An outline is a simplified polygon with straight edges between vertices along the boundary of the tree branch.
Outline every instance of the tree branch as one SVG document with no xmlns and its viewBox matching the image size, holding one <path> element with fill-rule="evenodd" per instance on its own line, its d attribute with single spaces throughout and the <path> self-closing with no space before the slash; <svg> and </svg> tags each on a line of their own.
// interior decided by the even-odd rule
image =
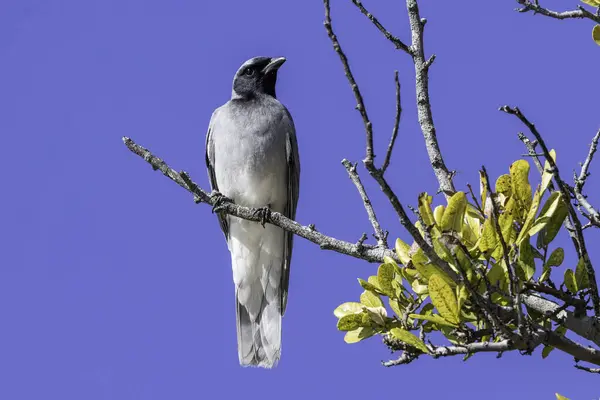
<svg viewBox="0 0 600 400">
<path fill-rule="evenodd" d="M 522 13 L 524 13 L 531 11 L 535 14 L 543 15 L 552 18 L 560 20 L 571 19 L 589 19 L 598 23 L 600 23 L 600 16 L 590 12 L 582 6 L 578 6 L 577 10 L 573 10 L 561 12 L 553 11 L 543 7 L 538 4 L 538 1 L 520 0 L 516 1 L 524 7 L 515 10 Z"/>
<path fill-rule="evenodd" d="M 426 20 L 420 17 L 417 0 L 406 0 L 411 29 L 411 46 L 407 47 L 402 42 L 402 46 L 397 45 L 399 40 L 389 33 L 369 11 L 357 0 L 351 0 L 359 9 L 397 48 L 401 49 L 412 57 L 415 67 L 418 119 L 423 134 L 430 162 L 440 186 L 439 190 L 447 196 L 451 195 L 456 191 L 452 181 L 453 173 L 448 170 L 443 159 L 438 143 L 431 108 L 428 86 L 428 71 L 435 58 L 433 54 L 429 59 L 425 59 L 423 40 L 423 33 Z"/>
<path fill-rule="evenodd" d="M 342 163 L 345 167 L 348 173 L 350 178 L 355 185 L 360 195 L 369 219 L 373 227 L 375 233 L 375 237 L 378 242 L 378 246 L 384 248 L 388 248 L 387 241 L 387 235 L 383 231 L 380 225 L 370 200 L 362 183 L 356 169 L 356 165 L 351 163 L 346 159 L 342 159 Z"/>
<path fill-rule="evenodd" d="M 570 217 L 573 224 L 576 241 L 578 246 L 577 250 L 584 263 L 588 275 L 594 309 L 596 317 L 600 318 L 600 298 L 594 269 L 588 254 L 582 230 L 582 226 L 580 222 L 577 214 L 570 200 L 571 196 L 571 192 L 565 182 L 561 179 L 558 167 L 551 156 L 549 150 L 540 134 L 534 124 L 529 121 L 522 113 L 518 107 L 503 106 L 499 109 L 506 113 L 516 116 L 522 123 L 526 125 L 535 138 L 542 149 L 546 159 L 552 170 L 554 179 L 567 204 Z"/>
<path fill-rule="evenodd" d="M 313 225 L 304 226 L 294 221 L 277 212 L 273 211 L 265 219 L 265 221 L 319 245 L 321 249 L 330 250 L 371 262 L 383 262 L 384 256 L 390 257 L 400 262 L 394 251 L 384 248 L 361 244 L 355 244 L 324 235 L 316 231 Z M 199 188 L 195 183 L 188 185 L 179 173 L 173 169 L 161 159 L 153 155 L 150 151 L 139 145 L 129 138 L 124 136 L 123 140 L 128 149 L 142 158 L 151 165 L 154 170 L 159 170 L 170 179 L 194 195 L 195 201 L 205 203 L 212 206 L 216 206 L 216 197 Z M 240 206 L 229 201 L 221 205 L 221 212 L 251 221 L 261 222 L 262 218 L 256 213 L 256 209 Z"/>
<path fill-rule="evenodd" d="M 579 205 L 585 209 L 585 213 L 581 213 L 589 219 L 590 223 L 596 227 L 600 227 L 600 214 L 588 201 L 585 195 L 583 195 L 582 190 L 587 178 L 590 174 L 589 169 L 590 164 L 597 149 L 598 143 L 600 139 L 600 131 L 599 129 L 592 141 L 588 155 L 583 163 L 579 177 L 575 176 L 575 186 L 574 184 L 573 192 Z"/>
</svg>

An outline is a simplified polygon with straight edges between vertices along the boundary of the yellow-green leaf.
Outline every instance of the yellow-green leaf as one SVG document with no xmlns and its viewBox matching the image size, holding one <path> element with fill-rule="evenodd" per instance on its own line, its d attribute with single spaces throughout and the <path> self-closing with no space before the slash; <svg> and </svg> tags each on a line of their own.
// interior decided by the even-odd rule
<svg viewBox="0 0 600 400">
<path fill-rule="evenodd" d="M 532 226 L 540 204 L 541 198 L 541 193 L 539 185 L 537 189 L 534 194 L 532 202 L 520 232 L 517 239 L 516 243 L 518 246 L 524 238 L 526 234 L 533 235 L 533 233 L 528 232 Z"/>
<path fill-rule="evenodd" d="M 557 393 L 555 393 L 557 400 L 570 400 L 570 399 Z"/>
<path fill-rule="evenodd" d="M 373 336 L 376 332 L 373 328 L 369 327 L 360 327 L 357 329 L 353 330 L 346 333 L 344 337 L 344 341 L 349 344 L 357 343 L 366 338 Z"/>
<path fill-rule="evenodd" d="M 452 288 L 443 277 L 437 274 L 434 274 L 430 276 L 428 285 L 429 295 L 433 304 L 439 312 L 442 317 L 452 323 L 459 324 L 459 311 L 456 297 Z"/>
<path fill-rule="evenodd" d="M 487 193 L 487 182 L 486 175 L 482 172 L 484 171 L 479 171 L 480 179 L 480 194 L 482 208 L 486 203 Z"/>
<path fill-rule="evenodd" d="M 505 174 L 500 176 L 499 176 L 496 182 L 495 187 L 495 192 L 503 194 L 506 197 L 510 197 L 512 193 L 512 190 L 511 175 Z"/>
<path fill-rule="evenodd" d="M 511 165 L 510 170 L 513 197 L 517 200 L 518 209 L 522 209 L 526 211 L 522 214 L 518 212 L 516 216 L 519 221 L 523 221 L 525 213 L 529 210 L 532 202 L 532 190 L 528 180 L 530 168 L 529 162 L 525 160 L 517 160 Z"/>
<path fill-rule="evenodd" d="M 568 214 L 568 206 L 563 199 L 561 195 L 556 202 L 556 206 L 553 211 L 551 215 L 547 215 L 549 219 L 546 225 L 542 231 L 538 235 L 538 243 L 541 244 L 541 247 L 544 247 L 551 243 L 558 233 L 564 221 Z"/>
<path fill-rule="evenodd" d="M 517 263 L 519 267 L 520 278 L 526 281 L 530 280 L 533 276 L 535 272 L 535 262 L 532 249 L 527 236 L 526 240 L 523 240 L 519 246 L 519 251 Z"/>
<path fill-rule="evenodd" d="M 562 197 L 561 193 L 557 191 L 554 192 L 553 191 L 544 204 L 537 219 L 534 222 L 528 233 L 532 236 L 540 231 L 546 227 L 549 222 L 551 217 L 556 211 L 559 206 L 560 201 Z"/>
<path fill-rule="evenodd" d="M 382 306 L 380 307 L 366 307 L 365 310 L 369 317 L 371 321 L 375 323 L 376 325 L 385 326 L 386 321 L 387 313 L 386 309 Z"/>
<path fill-rule="evenodd" d="M 358 278 L 359 283 L 365 290 L 375 292 L 379 292 L 380 290 L 379 288 L 371 283 L 364 280 L 360 278 Z"/>
<path fill-rule="evenodd" d="M 445 206 L 441 205 L 438 205 L 434 210 L 434 217 L 435 221 L 438 226 L 441 226 L 442 218 L 444 214 L 445 210 Z"/>
<path fill-rule="evenodd" d="M 461 232 L 467 203 L 467 199 L 465 193 L 461 191 L 454 193 L 448 202 L 448 205 L 442 217 L 441 226 L 441 231 L 448 231 Z"/>
<path fill-rule="evenodd" d="M 575 275 L 571 269 L 567 269 L 564 274 L 564 283 L 567 288 L 570 292 L 574 294 L 578 292 L 578 289 L 575 277 Z"/>
<path fill-rule="evenodd" d="M 383 303 L 379 296 L 372 292 L 373 291 L 365 290 L 360 296 L 360 303 L 365 306 L 368 307 L 383 307 Z"/>
<path fill-rule="evenodd" d="M 546 160 L 544 164 L 544 168 L 542 176 L 541 188 L 540 193 L 542 194 L 545 192 L 549 185 L 553 177 L 553 173 L 551 172 L 550 171 L 550 165 L 548 161 Z M 553 161 L 556 162 L 556 153 L 554 149 L 553 149 L 549 151 Z"/>
<path fill-rule="evenodd" d="M 419 195 L 418 200 L 418 209 L 422 219 L 426 226 L 428 227 L 435 224 L 435 220 L 434 215 L 431 208 L 432 201 L 432 197 L 425 192 Z"/>
<path fill-rule="evenodd" d="M 363 309 L 363 305 L 361 303 L 353 302 L 346 302 L 337 307 L 334 311 L 334 315 L 338 318 L 340 318 L 346 315 L 350 314 L 361 313 Z"/>
<path fill-rule="evenodd" d="M 399 328 L 394 328 L 390 331 L 393 337 L 403 342 L 420 350 L 425 353 L 430 353 L 426 346 L 424 342 L 419 339 L 418 337 L 406 330 Z"/>
<path fill-rule="evenodd" d="M 550 278 L 551 273 L 551 269 L 547 267 L 544 267 L 543 271 L 538 281 L 541 283 L 545 282 L 546 281 Z"/>
<path fill-rule="evenodd" d="M 592 37 L 596 44 L 599 45 L 600 45 L 600 25 L 597 25 L 593 27 L 592 33 Z"/>
<path fill-rule="evenodd" d="M 584 3 L 594 7 L 600 7 L 600 1 L 598 0 L 580 0 Z"/>
<path fill-rule="evenodd" d="M 437 324 L 444 326 L 454 327 L 454 328 L 458 327 L 458 325 L 450 322 L 440 316 L 441 315 L 435 314 L 428 315 L 414 314 L 409 314 L 409 317 L 414 319 L 430 321 Z"/>
<path fill-rule="evenodd" d="M 410 246 L 398 238 L 396 241 L 395 246 L 396 253 L 402 264 L 406 266 L 410 261 L 410 256 L 408 255 L 410 248 Z"/>
<path fill-rule="evenodd" d="M 497 236 L 492 219 L 488 217 L 485 221 L 483 225 L 479 243 L 479 249 L 484 253 L 490 252 L 494 250 L 498 244 Z"/>
<path fill-rule="evenodd" d="M 545 264 L 545 267 L 552 267 L 559 266 L 563 263 L 564 259 L 564 249 L 560 247 L 558 247 L 551 253 L 548 259 Z"/>
<path fill-rule="evenodd" d="M 379 285 L 384 293 L 389 295 L 393 294 L 392 282 L 394 279 L 395 271 L 395 267 L 391 264 L 384 263 L 379 266 L 377 276 Z"/>
<path fill-rule="evenodd" d="M 461 311 L 464 304 L 468 298 L 468 291 L 465 285 L 459 285 L 461 286 L 457 286 L 457 290 L 458 308 L 459 312 Z"/>
</svg>

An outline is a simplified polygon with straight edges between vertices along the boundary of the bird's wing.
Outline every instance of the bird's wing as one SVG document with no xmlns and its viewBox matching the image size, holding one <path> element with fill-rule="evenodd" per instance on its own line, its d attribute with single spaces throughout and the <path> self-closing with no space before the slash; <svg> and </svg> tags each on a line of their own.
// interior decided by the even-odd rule
<svg viewBox="0 0 600 400">
<path fill-rule="evenodd" d="M 287 181 L 287 187 L 288 191 L 287 202 L 284 214 L 290 219 L 295 220 L 297 204 L 299 195 L 300 162 L 295 128 L 293 120 L 288 110 L 286 108 L 286 117 L 287 115 L 286 128 L 287 132 L 286 139 Z M 285 312 L 287 301 L 288 289 L 290 273 L 290 267 L 294 235 L 285 230 L 285 240 L 284 263 L 281 280 L 281 308 L 282 316 Z"/>
<path fill-rule="evenodd" d="M 214 190 L 219 191 L 214 167 L 215 165 L 214 136 L 215 121 L 218 118 L 219 108 L 212 114 L 206 138 L 206 151 L 205 158 L 211 189 Z M 229 236 L 228 217 L 220 213 L 216 213 L 222 230 L 227 240 Z"/>
</svg>

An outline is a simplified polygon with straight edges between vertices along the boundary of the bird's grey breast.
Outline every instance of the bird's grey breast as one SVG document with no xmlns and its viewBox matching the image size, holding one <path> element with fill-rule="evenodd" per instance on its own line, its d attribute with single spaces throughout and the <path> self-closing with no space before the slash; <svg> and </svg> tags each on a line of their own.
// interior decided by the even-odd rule
<svg viewBox="0 0 600 400">
<path fill-rule="evenodd" d="M 287 114 L 282 104 L 273 98 L 250 101 L 230 101 L 219 110 L 218 120 L 214 127 L 214 135 L 215 153 L 221 155 L 215 159 L 215 169 L 220 188 L 223 193 L 244 205 L 259 207 L 275 202 L 285 201 L 286 157 Z"/>
</svg>

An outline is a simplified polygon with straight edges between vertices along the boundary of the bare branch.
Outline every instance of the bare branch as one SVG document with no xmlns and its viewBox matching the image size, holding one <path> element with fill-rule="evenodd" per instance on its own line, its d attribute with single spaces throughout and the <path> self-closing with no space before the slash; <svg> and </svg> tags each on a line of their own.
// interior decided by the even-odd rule
<svg viewBox="0 0 600 400">
<path fill-rule="evenodd" d="M 580 370 L 587 371 L 585 372 L 600 374 L 600 368 L 593 368 L 582 366 L 578 364 L 575 364 L 574 367 Z"/>
<path fill-rule="evenodd" d="M 595 315 L 600 318 L 600 298 L 594 269 L 588 254 L 582 230 L 582 226 L 577 214 L 570 200 L 571 196 L 571 192 L 565 182 L 561 179 L 558 167 L 551 156 L 549 150 L 540 134 L 534 124 L 527 119 L 517 107 L 512 108 L 508 106 L 504 106 L 499 109 L 506 113 L 516 116 L 521 122 L 525 124 L 536 139 L 542 149 L 546 159 L 552 170 L 554 179 L 568 206 L 569 215 L 573 224 L 577 246 L 577 250 L 579 255 L 583 260 L 588 275 Z"/>
<path fill-rule="evenodd" d="M 375 167 L 374 162 L 372 129 L 372 125 L 368 118 L 360 91 L 351 71 L 347 58 L 340 45 L 335 34 L 332 29 L 330 11 L 330 0 L 324 0 L 325 12 L 325 26 L 329 37 L 337 54 L 342 62 L 345 74 L 357 101 L 359 110 L 363 118 L 367 139 L 367 157 L 362 161 L 370 174 L 378 183 L 382 191 L 388 198 L 399 218 L 400 222 L 413 238 L 417 244 L 431 261 L 437 265 L 453 279 L 458 279 L 457 275 L 451 268 L 448 263 L 440 258 L 431 246 L 428 245 L 418 230 L 413 224 L 404 209 L 398 198 L 385 179 L 381 171 Z"/>
<path fill-rule="evenodd" d="M 359 9 L 379 30 L 396 48 L 401 50 L 412 56 L 411 49 L 403 42 L 398 38 L 393 35 L 367 10 L 362 4 L 359 0 L 351 0 Z"/>
<path fill-rule="evenodd" d="M 383 231 L 376 216 L 374 209 L 357 172 L 355 163 L 354 165 L 344 158 L 341 163 L 345 166 L 350 178 L 355 185 L 360 195 L 369 218 L 374 230 L 376 238 L 378 242 L 378 246 L 384 248 L 388 248 L 386 235 Z"/>
<path fill-rule="evenodd" d="M 520 0 L 516 1 L 524 7 L 518 8 L 517 11 L 524 13 L 531 11 L 535 14 L 543 15 L 552 18 L 560 20 L 571 19 L 589 19 L 598 23 L 600 23 L 600 16 L 590 12 L 582 6 L 578 6 L 577 10 L 573 10 L 561 12 L 550 10 L 539 5 L 538 1 Z"/>
<path fill-rule="evenodd" d="M 396 111 L 394 125 L 392 135 L 389 143 L 384 161 L 381 168 L 381 173 L 384 174 L 390 164 L 391 158 L 392 153 L 394 146 L 398 133 L 400 120 L 402 112 L 401 103 L 400 84 L 398 76 L 398 71 L 396 70 L 394 74 L 395 85 L 396 89 Z"/>
<path fill-rule="evenodd" d="M 336 239 L 317 232 L 312 225 L 304 226 L 292 220 L 277 212 L 273 211 L 265 218 L 265 221 L 306 239 L 320 246 L 321 249 L 330 250 L 371 262 L 383 262 L 384 255 L 399 261 L 394 251 L 384 248 L 361 244 L 356 244 Z M 214 206 L 216 202 L 216 197 L 199 188 L 195 183 L 188 185 L 179 173 L 172 169 L 161 159 L 155 156 L 148 150 L 137 144 L 129 138 L 124 136 L 123 140 L 128 149 L 142 158 L 151 165 L 154 170 L 159 170 L 170 179 L 194 195 L 196 201 L 205 203 Z M 256 209 L 240 206 L 233 203 L 226 203 L 221 205 L 221 212 L 252 221 L 261 222 L 263 218 L 256 213 Z"/>
</svg>

